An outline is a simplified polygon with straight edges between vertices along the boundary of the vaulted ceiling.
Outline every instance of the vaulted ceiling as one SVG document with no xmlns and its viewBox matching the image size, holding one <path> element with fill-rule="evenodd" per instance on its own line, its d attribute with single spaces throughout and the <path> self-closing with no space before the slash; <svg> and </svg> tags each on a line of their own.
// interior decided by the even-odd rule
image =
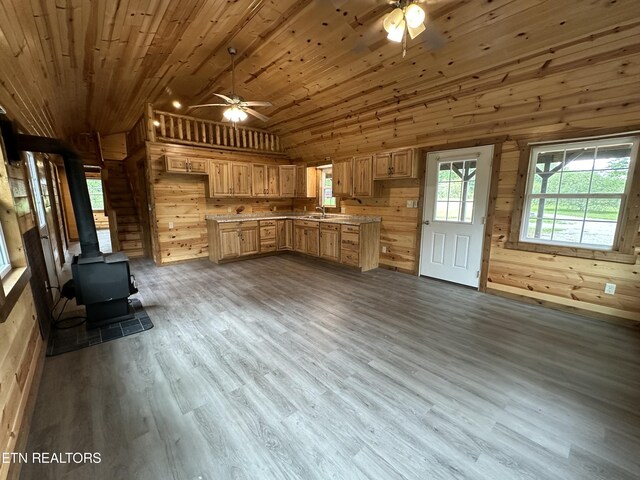
<svg viewBox="0 0 640 480">
<path fill-rule="evenodd" d="M 429 31 L 409 43 L 406 58 L 402 58 L 401 46 L 386 40 L 380 19 L 391 9 L 385 0 L 179 0 L 0 0 L 0 45 L 0 103 L 32 133 L 62 137 L 93 130 L 106 134 L 128 130 L 142 113 L 144 102 L 152 102 L 157 108 L 172 110 L 171 101 L 176 99 L 185 105 L 212 100 L 211 92 L 229 93 L 231 80 L 227 46 L 237 47 L 237 91 L 247 99 L 272 101 L 273 107 L 260 110 L 273 118 L 266 125 L 254 122 L 300 144 L 310 132 L 323 137 L 338 129 L 357 129 L 367 122 L 395 124 L 415 123 L 416 109 L 456 99 L 457 90 L 462 95 L 480 91 L 488 81 L 498 85 L 527 66 L 536 71 L 553 68 L 557 56 L 591 48 L 638 35 L 638 0 L 429 0 L 422 2 L 428 14 Z M 198 116 L 220 120 L 221 110 L 198 110 Z M 314 154 L 323 150 L 320 142 Z"/>
</svg>

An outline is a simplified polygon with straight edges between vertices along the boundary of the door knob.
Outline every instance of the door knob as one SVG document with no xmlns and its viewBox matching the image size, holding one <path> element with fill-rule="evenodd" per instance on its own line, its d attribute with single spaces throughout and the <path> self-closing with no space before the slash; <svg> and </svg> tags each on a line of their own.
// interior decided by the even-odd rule
<svg viewBox="0 0 640 480">
<path fill-rule="evenodd" d="M 430 225 L 430 221 L 428 220 L 426 220 L 422 222 L 424 223 L 422 224 L 426 225 Z"/>
</svg>

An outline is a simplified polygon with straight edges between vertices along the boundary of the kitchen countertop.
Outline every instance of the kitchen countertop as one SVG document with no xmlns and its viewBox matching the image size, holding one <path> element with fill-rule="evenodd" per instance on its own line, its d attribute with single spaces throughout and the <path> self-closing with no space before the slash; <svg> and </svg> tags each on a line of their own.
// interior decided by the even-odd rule
<svg viewBox="0 0 640 480">
<path fill-rule="evenodd" d="M 296 219 L 332 223 L 352 225 L 358 225 L 368 223 L 381 223 L 381 217 L 371 216 L 362 216 L 339 214 L 327 214 L 325 218 L 316 217 L 314 214 L 306 212 L 256 212 L 254 213 L 206 215 L 205 219 L 223 223 L 253 220 L 261 220 Z"/>
</svg>

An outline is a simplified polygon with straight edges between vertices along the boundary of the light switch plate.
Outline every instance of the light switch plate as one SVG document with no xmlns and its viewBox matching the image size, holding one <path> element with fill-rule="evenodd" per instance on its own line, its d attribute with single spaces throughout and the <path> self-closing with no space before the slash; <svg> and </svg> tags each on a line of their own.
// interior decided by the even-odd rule
<svg viewBox="0 0 640 480">
<path fill-rule="evenodd" d="M 614 295 L 615 293 L 616 288 L 616 284 L 611 283 L 607 283 L 605 284 L 604 293 L 610 295 Z"/>
<path fill-rule="evenodd" d="M 174 223 L 172 222 L 170 222 L 168 223 L 169 229 L 173 229 L 174 227 Z"/>
</svg>

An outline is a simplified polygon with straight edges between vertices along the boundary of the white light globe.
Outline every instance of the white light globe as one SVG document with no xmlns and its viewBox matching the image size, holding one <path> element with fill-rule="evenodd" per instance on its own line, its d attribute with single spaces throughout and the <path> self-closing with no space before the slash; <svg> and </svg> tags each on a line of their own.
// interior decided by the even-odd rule
<svg viewBox="0 0 640 480">
<path fill-rule="evenodd" d="M 406 8 L 405 15 L 406 21 L 410 28 L 417 28 L 424 22 L 425 18 L 425 13 L 423 9 L 419 5 L 415 4 L 411 4 Z"/>
</svg>

